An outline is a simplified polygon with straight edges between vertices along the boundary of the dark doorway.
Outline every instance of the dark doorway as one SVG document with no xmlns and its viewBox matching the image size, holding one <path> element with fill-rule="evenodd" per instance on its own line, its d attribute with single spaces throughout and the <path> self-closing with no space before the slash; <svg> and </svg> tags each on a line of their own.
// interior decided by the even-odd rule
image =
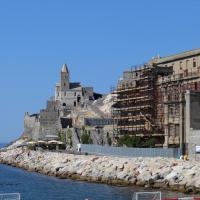
<svg viewBox="0 0 200 200">
<path fill-rule="evenodd" d="M 72 128 L 72 119 L 70 118 L 61 118 L 61 122 L 62 128 L 69 128 L 67 127 Z"/>
<path fill-rule="evenodd" d="M 77 102 L 80 103 L 81 99 L 81 97 L 79 95 L 77 98 Z"/>
</svg>

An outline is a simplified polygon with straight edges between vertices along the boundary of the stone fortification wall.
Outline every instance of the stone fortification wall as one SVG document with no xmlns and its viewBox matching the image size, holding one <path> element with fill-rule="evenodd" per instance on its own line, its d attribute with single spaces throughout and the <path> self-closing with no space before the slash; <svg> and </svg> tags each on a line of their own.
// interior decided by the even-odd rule
<svg viewBox="0 0 200 200">
<path fill-rule="evenodd" d="M 84 132 L 82 128 L 76 128 L 74 129 L 72 137 L 74 137 L 73 141 L 77 141 L 77 137 L 78 138 L 80 143 L 82 142 L 81 139 L 82 135 L 84 134 L 88 134 L 90 139 L 92 142 L 92 144 L 101 145 L 112 145 L 110 144 L 109 144 L 111 139 L 111 143 L 113 144 L 113 131 L 112 126 L 106 125 L 108 126 L 98 127 L 99 128 L 92 127 L 88 127 L 90 126 L 85 127 Z M 76 143 L 74 144 L 73 142 L 73 147 L 76 148 Z"/>
<path fill-rule="evenodd" d="M 57 109 L 56 110 L 57 103 L 54 101 L 48 101 L 47 104 L 47 109 L 45 110 L 41 110 L 40 113 L 40 139 L 46 139 L 48 135 L 49 136 L 53 136 L 57 137 L 58 136 L 59 126 L 59 113 Z"/>
<path fill-rule="evenodd" d="M 40 129 L 40 125 L 39 116 L 37 115 L 33 115 L 31 116 L 27 113 L 26 112 L 24 119 L 24 136 L 28 137 L 30 139 L 34 140 L 38 140 L 39 138 Z"/>
<path fill-rule="evenodd" d="M 59 114 L 57 109 L 58 107 L 58 103 L 54 101 L 48 101 L 47 104 L 47 109 L 41 110 L 39 114 L 30 115 L 27 113 L 25 114 L 24 121 L 24 135 L 28 137 L 30 139 L 35 140 L 46 139 L 46 136 L 51 135 L 56 137 L 58 135 L 59 125 Z"/>
</svg>

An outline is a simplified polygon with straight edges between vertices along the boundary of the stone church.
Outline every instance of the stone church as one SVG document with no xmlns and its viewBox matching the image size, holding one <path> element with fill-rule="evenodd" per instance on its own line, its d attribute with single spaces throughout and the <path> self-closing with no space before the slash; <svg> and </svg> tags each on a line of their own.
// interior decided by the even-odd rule
<svg viewBox="0 0 200 200">
<path fill-rule="evenodd" d="M 64 64 L 61 71 L 61 82 L 56 84 L 55 97 L 55 101 L 59 101 L 63 107 L 71 108 L 79 106 L 85 106 L 89 100 L 94 100 L 94 96 L 93 87 L 82 87 L 80 83 L 78 82 L 70 82 L 70 76 L 69 71 L 66 64 Z"/>
<path fill-rule="evenodd" d="M 88 104 L 101 97 L 103 95 L 94 92 L 92 87 L 84 87 L 78 82 L 70 82 L 70 76 L 69 69 L 65 63 L 62 67 L 60 75 L 60 82 L 56 84 L 55 92 L 55 96 L 50 98 L 47 102 L 46 109 L 43 109 L 37 114 L 30 115 L 29 113 L 25 113 L 24 122 L 24 135 L 34 140 L 48 140 L 57 139 L 59 131 L 68 127 L 69 128 L 73 127 L 73 118 L 68 117 L 73 110 L 77 110 L 87 108 Z"/>
</svg>

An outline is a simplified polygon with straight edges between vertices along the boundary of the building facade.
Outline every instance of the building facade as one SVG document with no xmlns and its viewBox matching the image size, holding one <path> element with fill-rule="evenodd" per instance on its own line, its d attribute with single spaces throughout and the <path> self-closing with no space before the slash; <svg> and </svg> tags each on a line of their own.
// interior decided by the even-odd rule
<svg viewBox="0 0 200 200">
<path fill-rule="evenodd" d="M 122 79 L 120 79 L 115 92 L 117 95 L 117 99 L 113 107 L 114 129 L 116 133 L 116 137 L 120 137 L 126 134 L 141 137 L 155 137 L 158 145 L 167 147 L 172 146 L 178 146 L 185 143 L 186 131 L 185 121 L 187 116 L 185 114 L 185 95 L 186 91 L 200 91 L 200 49 L 194 49 L 196 50 L 189 51 L 175 55 L 164 57 L 163 58 L 159 57 L 152 59 L 145 64 L 144 65 L 135 67 L 128 71 L 125 71 Z"/>
</svg>

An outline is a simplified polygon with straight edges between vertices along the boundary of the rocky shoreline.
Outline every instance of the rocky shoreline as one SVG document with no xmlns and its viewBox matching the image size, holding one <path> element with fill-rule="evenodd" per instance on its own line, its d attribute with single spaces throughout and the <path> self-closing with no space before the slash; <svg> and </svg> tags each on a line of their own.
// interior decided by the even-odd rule
<svg viewBox="0 0 200 200">
<path fill-rule="evenodd" d="M 41 173 L 47 175 L 65 179 L 67 178 L 84 181 L 95 182 L 118 185 L 134 185 L 152 188 L 173 190 L 188 193 L 200 193 L 200 163 L 193 161 L 185 161 L 169 158 L 126 158 L 103 156 L 81 155 L 76 155 L 64 153 L 37 151 L 31 151 L 24 147 L 23 148 L 9 149 L 0 152 L 0 163 L 22 168 L 26 170 Z"/>
</svg>

